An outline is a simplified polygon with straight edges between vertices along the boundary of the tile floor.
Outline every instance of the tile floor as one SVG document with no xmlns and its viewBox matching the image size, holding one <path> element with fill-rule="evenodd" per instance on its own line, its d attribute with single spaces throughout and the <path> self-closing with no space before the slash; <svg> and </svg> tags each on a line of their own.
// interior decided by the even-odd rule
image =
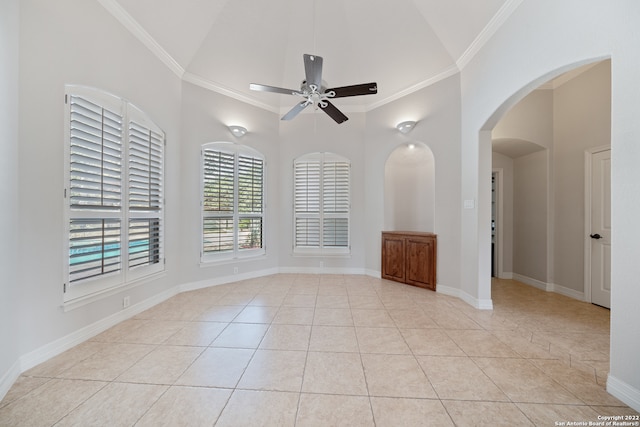
<svg viewBox="0 0 640 427">
<path fill-rule="evenodd" d="M 234 426 L 382 426 L 553 425 L 557 422 L 596 422 L 599 415 L 638 414 L 605 392 L 609 345 L 609 310 L 510 281 L 496 280 L 493 284 L 494 311 L 478 311 L 458 299 L 398 283 L 362 276 L 322 275 L 277 275 L 180 294 L 118 325 L 23 374 L 0 404 L 0 426 L 70 426 L 156 426 L 199 425 Z"/>
</svg>

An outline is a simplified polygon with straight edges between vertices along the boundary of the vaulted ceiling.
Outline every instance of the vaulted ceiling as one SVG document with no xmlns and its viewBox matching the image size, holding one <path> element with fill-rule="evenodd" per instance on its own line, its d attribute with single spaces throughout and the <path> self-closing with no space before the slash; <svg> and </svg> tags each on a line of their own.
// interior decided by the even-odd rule
<svg viewBox="0 0 640 427">
<path fill-rule="evenodd" d="M 322 56 L 324 60 L 323 78 L 329 86 L 341 86 L 376 81 L 378 85 L 378 95 L 340 99 L 339 105 L 346 111 L 366 111 L 459 71 L 486 39 L 491 36 L 522 0 L 179 0 L 98 0 L 105 7 L 183 79 L 276 112 L 287 110 L 298 100 L 286 95 L 249 91 L 249 83 L 259 83 L 287 88 L 298 89 L 304 74 L 302 54 L 307 53 Z"/>
</svg>

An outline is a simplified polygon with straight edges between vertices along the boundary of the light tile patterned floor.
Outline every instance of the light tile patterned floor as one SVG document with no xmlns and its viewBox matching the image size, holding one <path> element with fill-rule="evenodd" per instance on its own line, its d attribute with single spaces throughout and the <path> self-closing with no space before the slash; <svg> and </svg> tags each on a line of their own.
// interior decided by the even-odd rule
<svg viewBox="0 0 640 427">
<path fill-rule="evenodd" d="M 90 340 L 24 373 L 0 404 L 0 425 L 199 426 L 382 426 L 553 425 L 557 422 L 596 422 L 599 415 L 638 414 L 605 392 L 609 346 L 609 310 L 509 281 L 493 280 L 494 311 L 478 311 L 458 299 L 410 286 L 364 276 L 282 274 L 183 293 L 104 332 Z"/>
</svg>

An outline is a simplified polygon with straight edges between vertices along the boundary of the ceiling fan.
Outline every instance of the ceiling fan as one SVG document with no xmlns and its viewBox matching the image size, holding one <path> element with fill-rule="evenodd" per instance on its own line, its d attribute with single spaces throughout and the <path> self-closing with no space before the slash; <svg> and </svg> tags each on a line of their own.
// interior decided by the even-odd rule
<svg viewBox="0 0 640 427">
<path fill-rule="evenodd" d="M 309 105 L 312 105 L 316 109 L 320 108 L 335 121 L 339 124 L 349 119 L 342 112 L 329 101 L 329 99 L 354 96 L 376 94 L 377 92 L 377 85 L 375 82 L 363 84 L 331 88 L 326 88 L 326 84 L 322 79 L 322 74 L 323 58 L 315 55 L 303 54 L 306 79 L 301 82 L 300 90 L 289 89 L 259 84 L 251 83 L 250 88 L 251 90 L 286 94 L 299 96 L 304 99 L 300 102 L 282 117 L 282 120 L 291 120 Z"/>
</svg>

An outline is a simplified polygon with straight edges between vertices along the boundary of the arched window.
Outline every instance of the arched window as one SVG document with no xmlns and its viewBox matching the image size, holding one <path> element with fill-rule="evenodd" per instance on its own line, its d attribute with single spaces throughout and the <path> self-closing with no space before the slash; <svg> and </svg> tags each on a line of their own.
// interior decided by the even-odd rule
<svg viewBox="0 0 640 427">
<path fill-rule="evenodd" d="M 202 239 L 201 258 L 203 262 L 260 255 L 266 253 L 263 242 L 265 161 L 263 155 L 249 147 L 228 143 L 207 143 L 202 146 Z"/>
<path fill-rule="evenodd" d="M 65 95 L 66 185 L 64 193 L 68 259 L 65 270 L 64 301 L 69 302 L 105 291 L 164 270 L 164 160 L 165 134 L 143 112 L 121 98 L 90 88 L 67 86 Z"/>
<path fill-rule="evenodd" d="M 294 161 L 294 253 L 301 254 L 348 254 L 350 249 L 349 228 L 350 206 L 350 160 L 332 153 L 311 153 L 300 157 Z"/>
</svg>

